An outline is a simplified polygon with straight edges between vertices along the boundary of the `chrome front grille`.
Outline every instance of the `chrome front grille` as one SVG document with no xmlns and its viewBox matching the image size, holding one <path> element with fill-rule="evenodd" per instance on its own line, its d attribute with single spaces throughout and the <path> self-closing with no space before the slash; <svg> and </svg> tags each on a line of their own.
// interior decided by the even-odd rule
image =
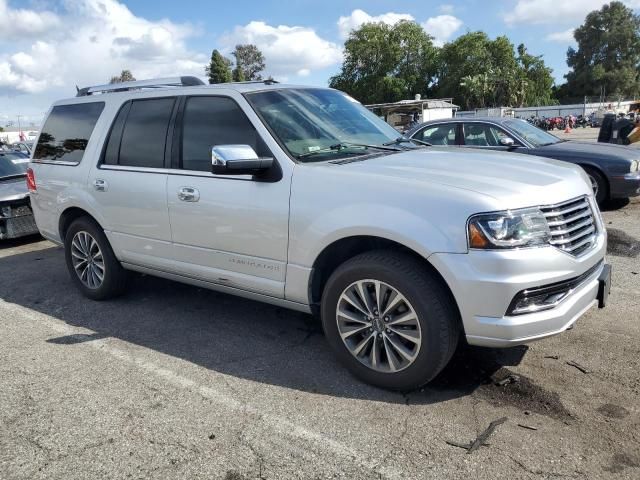
<svg viewBox="0 0 640 480">
<path fill-rule="evenodd" d="M 540 208 L 547 220 L 551 233 L 550 244 L 574 256 L 578 256 L 586 251 L 595 244 L 597 235 L 597 228 L 595 216 L 587 197 L 581 197 L 556 205 Z"/>
</svg>

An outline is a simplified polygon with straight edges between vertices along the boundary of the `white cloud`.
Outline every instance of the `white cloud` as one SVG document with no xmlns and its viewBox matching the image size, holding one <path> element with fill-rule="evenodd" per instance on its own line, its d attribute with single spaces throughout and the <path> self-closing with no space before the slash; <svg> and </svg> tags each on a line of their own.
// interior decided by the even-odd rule
<svg viewBox="0 0 640 480">
<path fill-rule="evenodd" d="M 206 56 L 189 51 L 186 46 L 186 38 L 197 33 L 195 28 L 187 24 L 176 24 L 167 20 L 152 21 L 136 16 L 124 5 L 117 0 L 65 0 L 64 9 L 57 13 L 41 10 L 37 12 L 24 9 L 12 9 L 4 0 L 0 0 L 0 11 L 10 18 L 18 16 L 24 33 L 28 27 L 30 34 L 21 38 L 31 42 L 31 47 L 0 55 L 0 94 L 33 93 L 42 92 L 57 86 L 66 86 L 71 94 L 75 84 L 80 86 L 105 82 L 122 69 L 130 69 L 137 78 L 147 78 L 180 74 L 202 75 Z M 24 18 L 31 19 L 25 26 Z M 38 21 L 44 22 L 44 29 Z"/>
<path fill-rule="evenodd" d="M 521 23 L 532 24 L 551 24 L 572 23 L 580 22 L 592 11 L 600 8 L 609 1 L 603 0 L 518 0 L 512 11 L 504 15 L 505 22 L 510 25 Z M 640 8 L 640 0 L 623 0 L 623 3 L 633 8 Z"/>
<path fill-rule="evenodd" d="M 254 43 L 264 54 L 267 69 L 266 74 L 281 79 L 295 73 L 300 76 L 308 76 L 312 71 L 338 64 L 342 58 L 342 48 L 334 43 L 321 38 L 313 29 L 305 27 L 280 25 L 272 26 L 260 21 L 252 21 L 246 25 L 235 27 L 233 31 L 223 36 L 221 42 L 226 53 L 231 52 L 236 44 Z"/>
<path fill-rule="evenodd" d="M 347 38 L 350 32 L 355 29 L 366 23 L 382 22 L 389 25 L 393 25 L 403 20 L 411 21 L 415 21 L 415 18 L 409 14 L 390 12 L 376 16 L 372 16 L 363 10 L 357 9 L 352 12 L 349 16 L 341 16 L 337 23 L 340 34 L 342 38 Z M 452 37 L 452 35 L 464 24 L 461 20 L 454 16 L 448 14 L 444 14 L 429 18 L 420 24 L 427 33 L 434 37 L 434 44 L 441 45 Z M 449 11 L 452 9 L 451 5 L 441 5 L 441 10 Z"/>
<path fill-rule="evenodd" d="M 2 19 L 2 26 L 0 29 L 0 38 L 9 39 L 24 35 L 28 35 L 41 34 L 56 28 L 60 25 L 60 19 L 54 12 L 37 12 L 33 10 L 9 8 L 7 0 L 0 0 L 0 19 Z"/>
<path fill-rule="evenodd" d="M 340 35 L 343 39 L 346 39 L 351 31 L 358 28 L 365 23 L 370 23 L 379 22 L 392 25 L 402 20 L 414 21 L 414 17 L 409 14 L 403 14 L 392 12 L 390 12 L 376 16 L 372 16 L 360 9 L 356 9 L 348 16 L 341 16 L 337 22 Z"/>
<path fill-rule="evenodd" d="M 544 38 L 548 41 L 559 43 L 567 44 L 571 44 L 575 42 L 575 40 L 573 36 L 574 32 L 574 28 L 570 28 L 564 31 L 554 32 L 549 34 Z"/>
<path fill-rule="evenodd" d="M 450 39 L 457 30 L 459 30 L 463 23 L 459 18 L 451 15 L 441 15 L 427 19 L 422 25 L 422 26 L 426 32 L 434 37 L 434 43 L 437 45 L 441 45 Z"/>
</svg>

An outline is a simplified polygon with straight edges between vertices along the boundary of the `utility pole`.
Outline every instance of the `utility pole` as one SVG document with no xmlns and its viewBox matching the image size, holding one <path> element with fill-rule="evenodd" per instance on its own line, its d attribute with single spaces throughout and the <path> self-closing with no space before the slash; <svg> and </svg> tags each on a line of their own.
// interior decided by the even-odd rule
<svg viewBox="0 0 640 480">
<path fill-rule="evenodd" d="M 19 141 L 24 141 L 21 128 L 21 123 L 20 118 L 21 120 L 22 115 L 17 115 L 19 135 Z"/>
</svg>

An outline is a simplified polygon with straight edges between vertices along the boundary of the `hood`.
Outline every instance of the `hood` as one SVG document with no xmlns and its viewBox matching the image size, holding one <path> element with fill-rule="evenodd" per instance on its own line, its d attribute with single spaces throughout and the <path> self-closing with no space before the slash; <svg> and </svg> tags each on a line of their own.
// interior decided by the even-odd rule
<svg viewBox="0 0 640 480">
<path fill-rule="evenodd" d="M 26 198 L 29 194 L 25 178 L 18 178 L 14 179 L 10 179 L 4 180 L 0 179 L 0 202 L 3 202 L 19 200 Z"/>
<path fill-rule="evenodd" d="M 572 141 L 566 141 L 537 148 L 533 150 L 541 155 L 552 155 L 557 158 L 569 159 L 572 158 L 605 158 L 629 161 L 640 158 L 640 150 L 626 146 L 603 143 L 592 143 Z"/>
<path fill-rule="evenodd" d="M 452 188 L 470 191 L 494 199 L 498 209 L 513 208 L 558 203 L 581 195 L 590 194 L 591 190 L 585 175 L 580 168 L 568 163 L 545 158 L 528 155 L 460 148 L 429 148 L 422 149 L 377 157 L 338 165 L 339 168 L 363 175 L 390 177 L 413 184 L 437 184 Z"/>
</svg>

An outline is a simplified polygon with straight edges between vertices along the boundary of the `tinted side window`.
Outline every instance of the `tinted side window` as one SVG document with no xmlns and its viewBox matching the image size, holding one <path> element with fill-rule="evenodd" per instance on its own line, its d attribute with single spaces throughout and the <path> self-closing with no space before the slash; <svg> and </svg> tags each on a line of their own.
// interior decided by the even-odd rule
<svg viewBox="0 0 640 480">
<path fill-rule="evenodd" d="M 500 139 L 507 136 L 505 132 L 498 128 L 487 124 L 474 123 L 464 124 L 464 141 L 465 145 L 474 146 L 499 146 Z"/>
<path fill-rule="evenodd" d="M 432 144 L 433 145 L 456 145 L 456 124 L 442 124 L 440 125 L 428 126 L 420 132 L 417 136 L 418 139 Z"/>
<path fill-rule="evenodd" d="M 165 147 L 167 139 L 167 133 L 175 100 L 171 98 L 160 98 L 162 99 L 138 100 L 132 102 L 125 123 L 119 150 L 118 164 L 125 166 L 164 168 Z"/>
<path fill-rule="evenodd" d="M 60 105 L 53 108 L 44 125 L 34 152 L 33 159 L 38 160 L 61 161 L 78 164 L 81 160 L 96 123 L 105 106 L 104 102 L 94 102 L 69 105 Z"/>
<path fill-rule="evenodd" d="M 182 155 L 182 168 L 186 170 L 211 171 L 211 147 L 216 145 L 233 144 L 243 144 L 251 146 L 260 157 L 272 156 L 255 129 L 240 107 L 231 98 L 207 96 L 209 97 L 194 97 L 188 98 L 186 103 L 183 122 Z"/>
</svg>

